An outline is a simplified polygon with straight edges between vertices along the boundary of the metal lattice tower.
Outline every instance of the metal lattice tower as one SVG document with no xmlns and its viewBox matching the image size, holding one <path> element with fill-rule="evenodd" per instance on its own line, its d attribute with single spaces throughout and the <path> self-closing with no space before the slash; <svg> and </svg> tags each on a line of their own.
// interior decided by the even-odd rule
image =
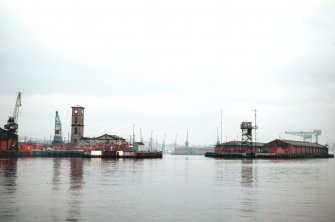
<svg viewBox="0 0 335 222">
<path fill-rule="evenodd" d="M 241 144 L 244 145 L 251 146 L 252 144 L 252 128 L 253 130 L 252 122 L 242 122 L 240 127 L 242 131 L 242 135 Z"/>
<path fill-rule="evenodd" d="M 58 111 L 56 111 L 55 124 L 55 133 L 54 138 L 52 144 L 55 145 L 60 145 L 64 143 L 62 137 L 62 127 L 60 119 L 58 113 Z"/>
</svg>

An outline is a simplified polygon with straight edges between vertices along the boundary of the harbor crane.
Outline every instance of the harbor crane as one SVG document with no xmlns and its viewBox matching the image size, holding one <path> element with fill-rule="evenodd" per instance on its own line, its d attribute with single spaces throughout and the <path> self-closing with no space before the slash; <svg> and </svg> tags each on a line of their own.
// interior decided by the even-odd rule
<svg viewBox="0 0 335 222">
<path fill-rule="evenodd" d="M 16 105 L 15 103 L 14 111 L 12 116 L 9 116 L 7 123 L 4 127 L 6 129 L 10 132 L 12 133 L 16 133 L 18 129 L 18 121 L 19 109 L 21 105 L 21 92 L 19 92 L 17 96 Z"/>
<path fill-rule="evenodd" d="M 55 122 L 55 133 L 54 138 L 52 144 L 55 145 L 62 145 L 64 143 L 62 137 L 62 127 L 60 119 L 58 113 L 58 111 L 56 111 Z"/>
<path fill-rule="evenodd" d="M 311 131 L 297 131 L 295 132 L 285 131 L 286 134 L 294 135 L 299 136 L 303 138 L 303 141 L 312 140 L 312 137 L 315 136 L 316 142 L 317 144 L 318 142 L 318 136 L 321 135 L 321 130 L 315 130 Z"/>
</svg>

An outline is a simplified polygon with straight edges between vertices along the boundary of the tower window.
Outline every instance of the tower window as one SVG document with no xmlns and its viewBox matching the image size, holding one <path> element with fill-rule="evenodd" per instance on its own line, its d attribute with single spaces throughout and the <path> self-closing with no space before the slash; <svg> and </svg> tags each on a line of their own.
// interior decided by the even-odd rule
<svg viewBox="0 0 335 222">
<path fill-rule="evenodd" d="M 77 135 L 78 131 L 76 127 L 74 129 L 74 134 Z"/>
<path fill-rule="evenodd" d="M 76 115 L 75 120 L 75 124 L 77 124 L 78 123 L 78 119 Z"/>
</svg>

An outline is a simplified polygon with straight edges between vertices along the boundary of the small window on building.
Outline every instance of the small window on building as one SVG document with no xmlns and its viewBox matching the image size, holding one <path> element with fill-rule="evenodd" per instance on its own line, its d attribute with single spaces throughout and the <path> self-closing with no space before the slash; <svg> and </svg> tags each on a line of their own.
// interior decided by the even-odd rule
<svg viewBox="0 0 335 222">
<path fill-rule="evenodd" d="M 74 129 L 74 134 L 77 135 L 78 131 L 76 127 Z"/>
<path fill-rule="evenodd" d="M 78 117 L 76 115 L 75 120 L 75 124 L 78 124 Z"/>
</svg>

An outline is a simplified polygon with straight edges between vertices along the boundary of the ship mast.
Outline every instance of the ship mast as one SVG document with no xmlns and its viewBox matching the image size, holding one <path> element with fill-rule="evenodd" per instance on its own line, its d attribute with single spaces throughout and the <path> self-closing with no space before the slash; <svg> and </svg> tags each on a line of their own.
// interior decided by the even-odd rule
<svg viewBox="0 0 335 222">
<path fill-rule="evenodd" d="M 164 133 L 164 135 L 162 145 L 162 151 L 165 152 L 165 143 L 166 133 Z"/>
<path fill-rule="evenodd" d="M 187 135 L 185 145 L 187 148 L 189 145 L 189 139 L 188 132 L 187 130 Z"/>
</svg>

